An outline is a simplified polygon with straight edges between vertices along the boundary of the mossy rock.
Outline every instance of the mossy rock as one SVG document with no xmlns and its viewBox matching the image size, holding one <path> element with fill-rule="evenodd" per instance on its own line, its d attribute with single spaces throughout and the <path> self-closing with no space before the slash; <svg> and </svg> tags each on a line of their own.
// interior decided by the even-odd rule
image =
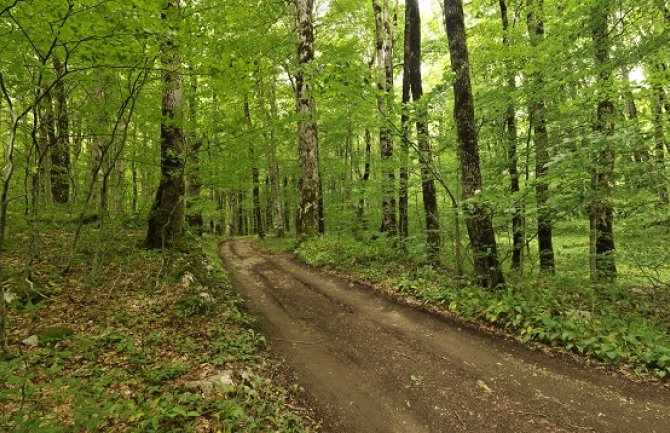
<svg viewBox="0 0 670 433">
<path fill-rule="evenodd" d="M 54 327 L 46 328 L 36 331 L 35 334 L 39 339 L 39 345 L 51 345 L 56 343 L 70 338 L 74 335 L 74 331 L 70 328 L 66 326 L 58 326 Z"/>
</svg>

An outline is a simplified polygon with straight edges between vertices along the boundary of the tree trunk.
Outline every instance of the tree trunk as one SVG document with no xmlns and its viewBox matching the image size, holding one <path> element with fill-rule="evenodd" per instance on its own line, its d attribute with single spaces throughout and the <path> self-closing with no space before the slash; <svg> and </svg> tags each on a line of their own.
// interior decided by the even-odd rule
<svg viewBox="0 0 670 433">
<path fill-rule="evenodd" d="M 523 250 L 525 239 L 522 208 L 519 195 L 520 185 L 518 167 L 517 144 L 517 138 L 516 109 L 513 96 L 516 91 L 516 71 L 510 60 L 506 66 L 507 82 L 507 102 L 504 120 L 505 134 L 505 139 L 507 146 L 508 169 L 510 177 L 510 189 L 514 202 L 514 212 L 512 218 L 512 243 L 513 247 L 512 258 L 512 269 L 520 272 L 522 268 Z M 503 32 L 503 44 L 507 50 L 507 55 L 511 54 L 509 35 L 509 24 L 508 9 L 505 0 L 499 0 Z"/>
<path fill-rule="evenodd" d="M 197 234 L 201 236 L 204 230 L 204 222 L 201 210 L 194 209 L 194 205 L 197 206 L 197 202 L 201 193 L 202 187 L 198 174 L 200 166 L 200 162 L 199 153 L 202 146 L 202 141 L 199 134 L 197 118 L 198 115 L 197 78 L 194 74 L 191 78 L 191 89 L 189 103 L 190 132 L 188 136 L 188 160 L 189 166 L 187 171 L 186 182 L 187 188 L 186 195 L 187 199 L 186 208 L 186 220 L 189 225 L 194 228 Z"/>
<path fill-rule="evenodd" d="M 608 137 L 614 133 L 614 105 L 609 96 L 613 86 L 611 72 L 612 66 L 609 59 L 610 43 L 608 32 L 608 25 L 610 0 L 605 0 L 605 6 L 599 6 L 592 11 L 592 30 L 595 52 L 598 93 L 597 116 L 594 130 L 600 137 L 600 149 L 595 157 L 592 183 L 594 199 L 590 206 L 590 218 L 592 222 L 595 247 L 595 274 L 592 279 L 599 282 L 615 280 L 617 274 L 614 256 L 615 246 L 613 234 L 613 210 L 612 199 L 614 184 L 614 174 L 615 154 Z"/>
<path fill-rule="evenodd" d="M 37 164 L 39 181 L 38 186 L 40 195 L 44 197 L 49 197 L 50 188 L 49 169 L 47 156 L 49 155 L 49 137 L 47 123 L 47 117 L 45 108 L 47 100 L 45 97 L 37 107 L 37 113 L 39 125 L 38 129 L 39 133 L 38 146 L 38 160 Z"/>
<path fill-rule="evenodd" d="M 68 203 L 69 195 L 69 178 L 68 174 L 70 166 L 69 147 L 69 122 L 67 108 L 67 97 L 65 88 L 65 84 L 62 78 L 65 73 L 65 66 L 56 58 L 53 63 L 57 76 L 58 81 L 54 87 L 55 100 L 56 104 L 56 115 L 57 133 L 55 143 L 51 150 L 51 188 L 54 201 L 64 204 Z"/>
<path fill-rule="evenodd" d="M 255 146 L 251 138 L 248 144 L 248 150 L 251 163 L 252 179 L 253 218 L 254 224 L 254 233 L 262 239 L 264 235 L 261 204 L 260 191 L 260 184 L 258 162 L 257 160 Z M 248 135 L 251 136 L 252 124 L 250 109 L 247 97 L 245 95 L 244 106 L 244 110 L 248 131 Z"/>
<path fill-rule="evenodd" d="M 162 107 L 161 130 L 161 178 L 152 209 L 149 216 L 146 243 L 147 248 L 161 248 L 175 244 L 181 237 L 184 215 L 184 201 L 185 187 L 183 171 L 184 161 L 185 140 L 183 126 L 183 101 L 181 81 L 181 63 L 178 43 L 171 37 L 165 40 L 161 46 L 162 56 Z M 177 31 L 177 16 L 179 12 L 179 0 L 168 0 L 166 8 L 162 14 L 162 20 L 172 33 Z"/>
<path fill-rule="evenodd" d="M 531 75 L 532 88 L 530 93 L 531 97 L 531 115 L 533 120 L 534 138 L 536 157 L 536 184 L 537 226 L 540 269 L 544 272 L 553 273 L 555 269 L 552 233 L 552 226 L 551 211 L 547 205 L 549 194 L 549 187 L 547 179 L 549 158 L 548 145 L 548 135 L 545 116 L 545 102 L 542 95 L 544 84 L 544 78 L 540 72 L 536 72 Z M 543 42 L 544 36 L 543 7 L 543 0 L 527 0 L 528 11 L 527 20 L 528 31 L 532 47 L 536 48 Z"/>
<path fill-rule="evenodd" d="M 389 126 L 390 116 L 393 100 L 393 44 L 391 30 L 389 4 L 388 0 L 383 0 L 383 6 L 376 0 L 372 0 L 375 21 L 376 37 L 378 85 L 378 111 L 382 117 L 379 137 L 382 168 L 382 221 L 380 230 L 390 236 L 396 236 L 398 232 L 396 197 L 395 199 L 396 190 L 395 171 L 393 167 L 393 156 L 394 146 Z"/>
<path fill-rule="evenodd" d="M 368 230 L 368 222 L 365 211 L 366 203 L 366 198 L 367 184 L 370 178 L 371 172 L 371 157 L 372 139 L 370 130 L 367 127 L 364 132 L 364 140 L 365 144 L 364 157 L 364 164 L 363 173 L 360 177 L 361 185 L 361 197 L 360 197 L 357 209 L 357 219 L 363 230 Z"/>
<path fill-rule="evenodd" d="M 270 129 L 270 149 L 268 153 L 268 158 L 272 203 L 272 213 L 275 233 L 277 237 L 283 237 L 285 232 L 280 184 L 279 165 L 277 159 L 277 135 L 274 122 L 276 122 L 278 113 L 276 91 L 276 79 L 273 75 L 270 91 L 270 109 L 268 122 Z"/>
<path fill-rule="evenodd" d="M 417 117 L 416 126 L 421 170 L 422 192 L 423 203 L 425 214 L 427 251 L 429 260 L 435 264 L 439 263 L 441 246 L 440 221 L 434 178 L 431 169 L 433 165 L 433 158 L 427 123 L 428 114 L 425 106 L 420 103 L 423 93 L 423 86 L 421 70 L 421 24 L 419 4 L 416 0 L 406 0 L 406 31 L 405 36 L 409 42 L 406 42 L 406 61 L 409 65 L 409 86 L 411 90 L 412 99 L 416 106 Z"/>
<path fill-rule="evenodd" d="M 454 84 L 455 110 L 454 114 L 458 133 L 458 144 L 463 194 L 465 200 L 464 207 L 466 224 L 474 257 L 474 271 L 481 285 L 490 288 L 502 287 L 505 283 L 498 259 L 497 248 L 490 210 L 474 196 L 481 192 L 482 186 L 478 140 L 474 114 L 474 105 L 470 77 L 469 55 L 467 45 L 462 0 L 445 0 L 445 25 L 448 37 L 452 69 L 455 75 Z"/>
<path fill-rule="evenodd" d="M 411 38 L 410 32 L 411 28 L 410 6 L 411 0 L 406 1 L 404 39 L 404 52 L 403 69 L 402 92 L 401 125 L 401 159 L 399 180 L 398 221 L 399 234 L 401 238 L 407 238 L 409 234 L 408 225 L 409 218 L 408 215 L 409 159 L 410 135 L 411 131 L 409 111 L 409 106 L 411 98 L 411 85 L 410 81 L 411 77 L 410 64 L 411 48 L 410 44 Z"/>
<path fill-rule="evenodd" d="M 313 94 L 313 88 L 311 66 L 314 56 L 313 0 L 294 0 L 297 14 L 298 34 L 298 58 L 300 66 L 296 75 L 296 97 L 297 103 L 299 138 L 299 156 L 302 179 L 300 183 L 300 203 L 297 226 L 299 236 L 314 236 L 318 234 L 323 225 L 320 204 L 322 200 L 318 162 L 318 139 L 316 119 L 316 106 Z"/>
<path fill-rule="evenodd" d="M 664 131 L 664 123 L 663 108 L 665 101 L 665 95 L 663 87 L 657 83 L 653 87 L 652 106 L 654 130 L 655 154 L 655 161 L 658 173 L 657 178 L 657 190 L 659 198 L 659 202 L 662 207 L 669 203 L 669 199 L 665 171 L 665 153 L 666 143 Z M 660 72 L 660 66 L 655 66 Z"/>
</svg>

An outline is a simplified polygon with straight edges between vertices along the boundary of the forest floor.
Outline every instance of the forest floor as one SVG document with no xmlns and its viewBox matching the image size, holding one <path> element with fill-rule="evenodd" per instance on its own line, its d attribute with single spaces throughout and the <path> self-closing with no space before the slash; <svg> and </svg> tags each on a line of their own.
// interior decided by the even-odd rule
<svg viewBox="0 0 670 433">
<path fill-rule="evenodd" d="M 172 432 L 266 432 L 307 433 L 317 430 L 310 412 L 300 408 L 296 400 L 299 389 L 290 385 L 282 369 L 263 353 L 264 338 L 251 328 L 253 318 L 240 308 L 241 299 L 230 291 L 230 285 L 220 263 L 215 244 L 190 241 L 178 249 L 164 252 L 144 250 L 140 245 L 144 234 L 144 221 L 128 221 L 124 223 L 90 224 L 84 227 L 82 240 L 68 272 L 64 272 L 75 223 L 68 222 L 42 226 L 37 241 L 37 253 L 31 262 L 26 254 L 30 239 L 28 232 L 17 233 L 0 258 L 8 310 L 8 339 L 15 358 L 0 360 L 0 431 L 13 433 Z"/>
<path fill-rule="evenodd" d="M 323 431 L 328 433 L 413 432 L 619 432 L 660 433 L 670 431 L 670 394 L 662 385 L 633 382 L 615 373 L 593 368 L 569 357 L 549 356 L 528 346 L 481 331 L 476 327 L 433 314 L 393 300 L 351 280 L 303 265 L 288 253 L 265 253 L 255 248 L 250 239 L 219 243 L 219 255 L 232 274 L 233 288 L 244 297 L 248 308 L 258 319 L 256 326 L 266 336 L 268 345 L 275 355 L 281 357 L 305 388 L 309 403 L 324 422 Z"/>
</svg>

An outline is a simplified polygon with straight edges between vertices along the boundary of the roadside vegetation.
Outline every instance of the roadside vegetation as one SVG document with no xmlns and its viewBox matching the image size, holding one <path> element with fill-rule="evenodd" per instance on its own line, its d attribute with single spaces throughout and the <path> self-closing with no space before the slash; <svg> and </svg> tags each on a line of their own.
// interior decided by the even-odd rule
<svg viewBox="0 0 670 433">
<path fill-rule="evenodd" d="M 299 409 L 294 400 L 298 387 L 290 387 L 281 370 L 263 354 L 264 338 L 253 330 L 253 321 L 240 307 L 240 299 L 231 293 L 227 277 L 218 262 L 215 243 L 209 243 L 202 248 L 193 240 L 187 240 L 179 248 L 163 251 L 137 248 L 144 234 L 144 221 L 126 220 L 105 228 L 105 243 L 97 243 L 99 226 L 89 225 L 84 231 L 80 250 L 66 274 L 62 273 L 74 223 L 51 224 L 39 237 L 39 252 L 31 263 L 26 263 L 23 242 L 15 242 L 2 257 L 2 268 L 7 270 L 4 281 L 6 298 L 10 298 L 7 321 L 8 337 L 13 357 L 0 363 L 0 431 L 22 433 L 89 432 L 311 432 L 316 430 L 309 413 Z M 92 257 L 97 257 L 97 266 L 90 267 Z M 28 238 L 24 233 L 15 238 L 22 241 Z"/>
</svg>

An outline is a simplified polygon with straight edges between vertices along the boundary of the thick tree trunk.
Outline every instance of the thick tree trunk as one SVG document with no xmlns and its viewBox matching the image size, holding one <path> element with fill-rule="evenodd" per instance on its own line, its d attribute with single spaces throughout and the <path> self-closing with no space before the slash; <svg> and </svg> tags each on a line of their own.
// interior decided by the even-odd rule
<svg viewBox="0 0 670 433">
<path fill-rule="evenodd" d="M 191 89 L 189 101 L 189 114 L 190 132 L 188 135 L 188 168 L 186 178 L 186 183 L 187 187 L 186 194 L 186 222 L 195 230 L 198 235 L 202 235 L 204 230 L 204 222 L 201 210 L 194 209 L 194 205 L 197 206 L 197 202 L 201 193 L 202 187 L 199 177 L 199 170 L 200 164 L 199 153 L 202 146 L 202 141 L 199 134 L 197 118 L 198 114 L 197 82 L 197 78 L 194 74 L 191 78 Z"/>
<path fill-rule="evenodd" d="M 439 263 L 441 246 L 440 221 L 434 178 L 431 169 L 433 165 L 433 157 L 429 139 L 426 108 L 419 103 L 423 96 L 423 86 L 421 70 L 421 24 L 419 4 L 417 0 L 406 0 L 406 7 L 406 49 L 406 61 L 409 65 L 409 83 L 412 99 L 416 105 L 417 118 L 416 125 L 421 170 L 422 194 L 425 215 L 427 252 L 429 260 L 433 263 Z"/>
<path fill-rule="evenodd" d="M 372 0 L 375 21 L 376 37 L 378 85 L 379 92 L 378 101 L 378 110 L 382 118 L 382 125 L 380 129 L 379 137 L 382 168 L 382 221 L 380 230 L 394 237 L 398 232 L 395 171 L 393 167 L 393 158 L 394 146 L 389 124 L 393 98 L 393 42 L 391 32 L 392 28 L 388 0 L 383 0 L 383 6 L 376 0 Z"/>
<path fill-rule="evenodd" d="M 318 160 L 318 139 L 316 119 L 316 106 L 313 91 L 311 64 L 314 56 L 313 0 L 294 0 L 297 14 L 298 34 L 298 58 L 300 66 L 296 75 L 296 97 L 297 103 L 299 138 L 299 156 L 302 179 L 300 183 L 300 205 L 298 215 L 298 234 L 304 236 L 315 236 L 323 229 L 322 213 L 319 206 L 322 199 Z"/>
<path fill-rule="evenodd" d="M 610 98 L 612 87 L 611 66 L 609 57 L 610 43 L 608 32 L 609 0 L 592 11 L 592 30 L 595 52 L 598 93 L 597 116 L 594 129 L 600 137 L 600 148 L 594 162 L 594 167 L 592 183 L 594 199 L 590 206 L 590 217 L 595 247 L 595 274 L 592 279 L 599 282 L 615 280 L 617 274 L 614 257 L 615 247 L 613 232 L 613 199 L 615 154 L 608 137 L 614 133 L 614 104 Z"/>
<path fill-rule="evenodd" d="M 525 237 L 523 219 L 523 211 L 519 197 L 520 185 L 518 167 L 516 109 L 513 95 L 516 90 L 516 71 L 509 60 L 506 66 L 507 84 L 507 102 L 504 120 L 505 134 L 505 139 L 507 146 L 508 169 L 510 177 L 510 190 L 514 200 L 514 212 L 512 218 L 512 243 L 513 247 L 512 258 L 512 269 L 518 271 L 522 270 L 523 249 L 525 241 Z M 499 0 L 503 33 L 503 43 L 507 49 L 508 56 L 511 51 L 510 49 L 508 8 L 505 0 Z"/>
<path fill-rule="evenodd" d="M 411 129 L 409 111 L 409 105 L 411 100 L 410 65 L 411 48 L 410 43 L 411 38 L 410 34 L 411 28 L 410 5 L 411 0 L 406 1 L 404 39 L 404 52 L 403 69 L 402 92 L 401 131 L 401 160 L 399 178 L 398 223 L 399 234 L 401 238 L 407 238 L 409 234 L 408 224 L 409 224 L 408 208 L 409 166 L 409 157 L 410 137 Z"/>
<path fill-rule="evenodd" d="M 185 140 L 183 125 L 183 100 L 180 69 L 181 63 L 178 43 L 171 37 L 164 41 L 161 48 L 162 54 L 162 108 L 161 131 L 161 178 L 152 209 L 149 217 L 146 246 L 150 248 L 163 248 L 178 242 L 181 236 L 184 216 L 184 203 L 185 187 L 183 171 L 184 163 Z M 177 16 L 179 12 L 179 0 L 168 0 L 166 8 L 162 15 L 163 21 L 173 33 L 176 29 Z"/>
<path fill-rule="evenodd" d="M 57 133 L 55 143 L 51 150 L 51 189 L 53 198 L 55 202 L 64 204 L 69 202 L 69 170 L 70 166 L 69 145 L 69 121 L 67 109 L 67 98 L 65 84 L 62 78 L 65 73 L 65 66 L 56 58 L 53 63 L 58 79 L 57 83 L 54 88 L 56 111 L 56 115 Z"/>
<path fill-rule="evenodd" d="M 551 211 L 548 207 L 549 187 L 547 180 L 549 156 L 548 147 L 548 135 L 545 116 L 545 103 L 542 95 L 544 84 L 544 78 L 540 72 L 536 72 L 530 76 L 532 83 L 531 96 L 531 115 L 533 120 L 534 138 L 536 158 L 536 184 L 537 226 L 540 269 L 545 272 L 553 273 L 555 269 L 553 245 Z M 543 7 L 543 0 L 527 0 L 528 13 L 527 18 L 528 31 L 532 47 L 536 48 L 543 42 L 544 36 Z"/>
<path fill-rule="evenodd" d="M 504 286 L 504 279 L 498 258 L 497 249 L 490 210 L 474 196 L 481 192 L 482 186 L 478 140 L 474 112 L 474 105 L 470 77 L 469 55 L 467 45 L 462 0 L 445 0 L 445 24 L 449 42 L 452 69 L 454 73 L 455 118 L 458 132 L 458 145 L 463 193 L 465 201 L 464 207 L 466 224 L 474 257 L 474 270 L 477 278 L 484 287 L 495 288 Z"/>
</svg>

